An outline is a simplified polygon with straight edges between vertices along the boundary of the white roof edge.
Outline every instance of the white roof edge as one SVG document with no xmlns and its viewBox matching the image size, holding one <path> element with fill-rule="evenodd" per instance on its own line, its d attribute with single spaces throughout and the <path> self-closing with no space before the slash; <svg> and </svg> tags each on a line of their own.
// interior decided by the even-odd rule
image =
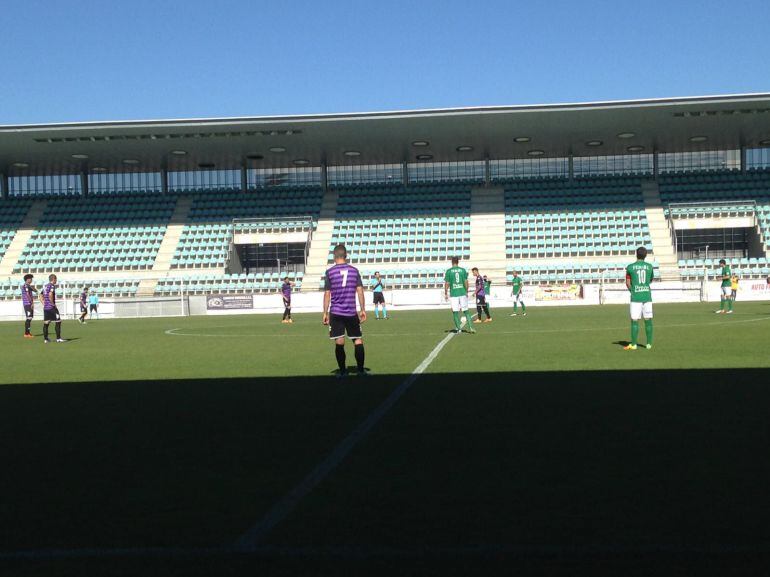
<svg viewBox="0 0 770 577">
<path fill-rule="evenodd" d="M 211 124 L 223 124 L 265 122 L 289 122 L 383 118 L 476 113 L 489 112 L 544 111 L 554 109 L 575 109 L 609 107 L 690 104 L 736 100 L 736 102 L 757 99 L 770 99 L 770 93 L 745 93 L 738 94 L 653 98 L 626 100 L 615 100 L 568 103 L 501 105 L 399 110 L 365 112 L 304 114 L 296 115 L 278 115 L 247 117 L 217 117 L 178 119 L 161 119 L 65 122 L 10 125 L 0 125 L 0 131 L 13 131 L 68 128 L 93 128 L 113 126 L 138 127 L 145 125 L 183 125 L 200 123 Z"/>
</svg>

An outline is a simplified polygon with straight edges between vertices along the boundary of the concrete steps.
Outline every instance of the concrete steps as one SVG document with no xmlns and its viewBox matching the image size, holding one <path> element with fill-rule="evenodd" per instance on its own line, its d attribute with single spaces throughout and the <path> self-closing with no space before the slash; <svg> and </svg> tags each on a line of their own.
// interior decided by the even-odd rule
<svg viewBox="0 0 770 577">
<path fill-rule="evenodd" d="M 35 230 L 39 225 L 40 219 L 47 206 L 47 200 L 38 200 L 33 203 L 19 227 L 10 245 L 0 261 L 0 278 L 11 276 L 16 265 L 28 242 Z"/>
<path fill-rule="evenodd" d="M 506 250 L 505 207 L 504 192 L 503 188 L 476 188 L 471 191 L 471 255 L 469 261 L 464 266 L 469 268 L 478 267 L 481 273 L 486 275 L 496 283 L 504 283 L 506 276 Z"/>
<path fill-rule="evenodd" d="M 177 199 L 177 203 L 160 246 L 151 273 L 157 277 L 142 279 L 137 289 L 137 296 L 143 297 L 154 296 L 159 278 L 167 276 L 170 271 L 171 261 L 177 249 L 185 224 L 188 219 L 193 197 L 187 196 L 181 196 Z"/>
<path fill-rule="evenodd" d="M 669 225 L 664 213 L 657 182 L 649 180 L 642 183 L 642 191 L 648 224 L 652 241 L 652 253 L 658 263 L 662 281 L 681 281 L 681 276 L 678 264 L 678 259 L 674 248 Z"/>
<path fill-rule="evenodd" d="M 313 292 L 318 290 L 321 279 L 327 268 L 327 262 L 337 210 L 338 194 L 333 190 L 327 190 L 323 199 L 317 227 L 313 234 L 308 253 L 307 265 L 303 279 L 301 292 Z"/>
</svg>

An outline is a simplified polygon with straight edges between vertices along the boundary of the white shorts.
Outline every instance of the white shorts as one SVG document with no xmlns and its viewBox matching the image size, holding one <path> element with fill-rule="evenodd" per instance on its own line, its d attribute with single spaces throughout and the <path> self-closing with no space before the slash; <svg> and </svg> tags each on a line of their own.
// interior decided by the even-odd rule
<svg viewBox="0 0 770 577">
<path fill-rule="evenodd" d="M 513 294 L 513 302 L 518 303 L 522 303 L 523 301 L 523 291 L 517 294 Z"/>
<path fill-rule="evenodd" d="M 450 302 L 452 311 L 455 312 L 465 311 L 468 310 L 468 300 L 467 295 L 463 296 L 455 297 L 450 297 Z"/>
<path fill-rule="evenodd" d="M 726 297 L 728 297 L 728 298 L 732 296 L 732 288 L 730 287 L 721 287 L 722 294 Z"/>
<path fill-rule="evenodd" d="M 630 312 L 631 320 L 637 321 L 643 317 L 645 319 L 653 319 L 653 311 L 652 302 L 630 302 Z"/>
</svg>

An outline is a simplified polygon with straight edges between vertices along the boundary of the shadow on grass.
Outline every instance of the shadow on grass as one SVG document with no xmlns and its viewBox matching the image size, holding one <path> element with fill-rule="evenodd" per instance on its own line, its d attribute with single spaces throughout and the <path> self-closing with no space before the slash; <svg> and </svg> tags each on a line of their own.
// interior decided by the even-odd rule
<svg viewBox="0 0 770 577">
<path fill-rule="evenodd" d="M 152 575 L 180 565 L 187 575 L 236 574 L 261 568 L 264 574 L 315 573 L 403 574 L 418 566 L 423 574 L 459 575 L 499 564 L 567 574 L 589 566 L 595 574 L 605 567 L 631 575 L 662 567 L 682 570 L 694 563 L 703 569 L 734 567 L 767 553 L 770 536 L 770 465 L 765 457 L 770 440 L 765 409 L 770 403 L 770 369 L 423 374 L 333 474 L 316 488 L 269 538 L 272 548 L 252 557 L 215 555 L 202 561 L 158 559 L 94 559 L 15 562 L 13 575 L 126 574 L 145 566 Z M 216 547 L 230 544 L 315 467 L 409 375 L 373 374 L 356 387 L 325 377 L 183 380 L 0 386 L 0 424 L 5 474 L 0 477 L 0 540 L 2 550 L 108 547 Z"/>
</svg>

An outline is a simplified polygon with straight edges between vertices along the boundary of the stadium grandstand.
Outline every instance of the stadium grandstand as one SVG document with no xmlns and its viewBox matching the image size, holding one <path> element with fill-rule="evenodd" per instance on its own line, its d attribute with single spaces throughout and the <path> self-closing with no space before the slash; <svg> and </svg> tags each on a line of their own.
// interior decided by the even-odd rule
<svg viewBox="0 0 770 577">
<path fill-rule="evenodd" d="M 67 286 L 88 285 L 115 303 L 138 301 L 149 303 L 216 295 L 273 294 L 288 275 L 302 294 L 317 295 L 335 243 L 343 242 L 366 278 L 378 270 L 394 293 L 388 298 L 399 304 L 437 305 L 447 259 L 455 254 L 493 279 L 493 299 L 518 270 L 534 288 L 579 287 L 573 294 L 589 294 L 592 287 L 610 288 L 624 281 L 624 268 L 638 246 L 647 246 L 662 285 L 674 291 L 695 291 L 716 274 L 716 262 L 725 257 L 742 278 L 761 278 L 770 274 L 770 94 L 556 105 L 498 107 L 353 114 L 134 122 L 104 122 L 0 127 L 0 300 L 17 301 L 21 275 L 57 273 Z M 15 305 L 0 315 L 18 317 Z"/>
</svg>

